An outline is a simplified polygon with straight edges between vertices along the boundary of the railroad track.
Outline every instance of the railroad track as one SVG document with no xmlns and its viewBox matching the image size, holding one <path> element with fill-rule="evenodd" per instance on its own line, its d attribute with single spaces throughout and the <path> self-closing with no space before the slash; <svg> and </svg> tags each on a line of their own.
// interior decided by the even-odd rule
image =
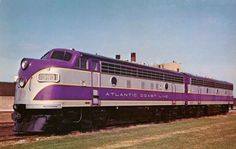
<svg viewBox="0 0 236 149">
<path fill-rule="evenodd" d="M 13 124 L 12 122 L 3 122 L 5 123 L 0 123 L 0 148 L 7 145 L 11 145 L 18 142 L 28 140 L 37 140 L 35 139 L 39 137 L 39 135 L 15 135 L 12 130 Z"/>
<path fill-rule="evenodd" d="M 13 123 L 11 122 L 3 122 L 5 123 L 0 123 L 0 130 L 1 134 L 0 132 L 0 137 L 8 135 L 11 135 L 12 133 L 12 129 Z"/>
<path fill-rule="evenodd" d="M 0 139 L 0 141 L 1 143 L 11 141 L 15 141 L 13 142 L 21 140 L 27 138 L 25 137 L 21 136 L 23 137 L 11 135 L 9 136 L 3 136 L 5 137 L 1 136 Z"/>
<path fill-rule="evenodd" d="M 1 123 L 0 124 L 0 133 L 1 131 L 0 136 L 0 142 L 9 141 L 9 140 L 13 140 L 17 137 L 16 136 L 15 137 L 12 131 L 12 129 L 13 123 L 11 122 L 3 122 Z"/>
<path fill-rule="evenodd" d="M 6 142 L 16 142 L 22 140 L 33 140 L 38 137 L 45 137 L 48 135 L 44 134 L 46 135 L 40 134 L 42 135 L 38 134 L 17 134 L 17 135 L 13 133 L 12 129 L 13 127 L 13 122 L 3 122 L 5 123 L 0 123 L 0 148 L 2 143 L 3 145 Z"/>
<path fill-rule="evenodd" d="M 13 141 L 15 142 L 16 141 L 27 138 L 28 136 L 15 135 L 12 130 L 13 124 L 13 122 L 2 122 L 4 123 L 0 123 L 0 141 L 3 145 L 4 142 Z"/>
</svg>

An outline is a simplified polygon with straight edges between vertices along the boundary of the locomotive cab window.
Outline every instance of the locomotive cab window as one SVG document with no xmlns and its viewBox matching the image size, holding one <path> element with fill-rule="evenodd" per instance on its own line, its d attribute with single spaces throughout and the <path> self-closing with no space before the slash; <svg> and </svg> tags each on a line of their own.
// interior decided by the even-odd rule
<svg viewBox="0 0 236 149">
<path fill-rule="evenodd" d="M 91 60 L 89 66 L 91 68 L 88 68 L 92 71 L 98 71 L 99 70 L 98 66 L 99 68 L 99 61 L 97 60 Z"/>
<path fill-rule="evenodd" d="M 77 63 L 77 67 L 81 68 L 82 69 L 87 69 L 88 67 L 87 68 L 88 63 L 87 65 L 88 61 L 88 58 L 84 56 L 83 56 L 79 58 Z"/>
<path fill-rule="evenodd" d="M 54 51 L 52 54 L 51 58 L 54 59 L 62 60 L 65 61 L 69 61 L 71 59 L 72 55 L 71 53 L 63 51 Z"/>
</svg>

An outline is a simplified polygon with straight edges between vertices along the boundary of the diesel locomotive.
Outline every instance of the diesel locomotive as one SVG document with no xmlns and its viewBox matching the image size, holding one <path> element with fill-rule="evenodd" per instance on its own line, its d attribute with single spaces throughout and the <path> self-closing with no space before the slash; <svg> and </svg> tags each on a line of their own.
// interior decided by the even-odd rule
<svg viewBox="0 0 236 149">
<path fill-rule="evenodd" d="M 14 130 L 16 133 L 35 132 L 41 132 L 58 128 L 62 126 L 66 127 L 70 124 L 77 125 L 81 127 L 92 126 L 98 127 L 105 124 L 108 119 L 117 119 L 121 118 L 141 120 L 142 119 L 157 120 L 163 117 L 186 115 L 192 113 L 196 115 L 203 115 L 212 111 L 216 113 L 226 113 L 233 104 L 233 84 L 228 82 L 197 76 L 185 73 L 156 68 L 149 66 L 117 59 L 110 58 L 69 49 L 55 48 L 46 53 L 41 59 L 37 59 L 25 58 L 21 61 L 16 84 L 16 90 L 13 108 Z"/>
</svg>

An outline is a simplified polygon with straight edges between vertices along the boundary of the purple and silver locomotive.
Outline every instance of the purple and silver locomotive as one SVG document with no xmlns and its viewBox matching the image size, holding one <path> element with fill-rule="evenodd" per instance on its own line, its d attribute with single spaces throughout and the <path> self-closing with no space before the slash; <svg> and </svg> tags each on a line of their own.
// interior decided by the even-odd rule
<svg viewBox="0 0 236 149">
<path fill-rule="evenodd" d="M 233 84 L 227 82 L 196 76 L 190 74 L 161 69 L 122 60 L 109 58 L 68 49 L 61 49 L 57 48 L 51 50 L 40 59 L 35 59 L 25 58 L 21 61 L 20 68 L 18 75 L 14 105 L 14 131 L 18 133 L 23 132 L 39 132 L 73 123 L 80 125 L 102 124 L 106 122 L 108 117 L 113 119 L 127 116 L 127 119 L 137 116 L 153 119 L 157 119 L 162 115 L 166 116 L 166 113 L 170 113 L 171 109 L 180 115 L 193 111 L 196 113 L 205 113 L 212 109 L 216 109 L 221 112 L 228 112 L 229 106 L 233 105 Z"/>
</svg>

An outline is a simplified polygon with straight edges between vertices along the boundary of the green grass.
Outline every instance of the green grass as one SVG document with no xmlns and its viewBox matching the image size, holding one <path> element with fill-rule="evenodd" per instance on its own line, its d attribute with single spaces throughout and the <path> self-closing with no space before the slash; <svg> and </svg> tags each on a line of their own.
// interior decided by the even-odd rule
<svg viewBox="0 0 236 149">
<path fill-rule="evenodd" d="M 142 125 L 136 127 L 126 128 L 120 128 L 112 130 L 89 133 L 87 133 L 80 135 L 67 135 L 59 138 L 53 137 L 47 140 L 29 143 L 13 145 L 7 146 L 2 148 L 15 148 L 19 149 L 24 148 L 28 149 L 32 148 L 37 149 L 44 148 L 55 148 L 59 149 L 70 148 L 99 148 L 103 149 L 105 148 L 109 149 L 114 148 L 130 148 L 134 149 L 153 148 L 208 148 L 216 149 L 215 148 L 223 149 L 221 148 L 236 148 L 236 115 L 223 115 L 210 117 L 206 117 L 195 119 L 190 119 L 173 122 L 169 123 Z"/>
</svg>

